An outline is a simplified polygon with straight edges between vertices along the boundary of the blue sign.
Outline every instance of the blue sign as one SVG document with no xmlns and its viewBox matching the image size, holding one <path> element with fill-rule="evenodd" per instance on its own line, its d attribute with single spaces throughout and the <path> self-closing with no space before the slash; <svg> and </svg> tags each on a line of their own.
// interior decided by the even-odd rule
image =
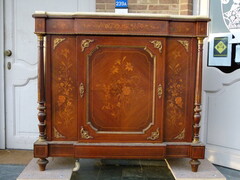
<svg viewBox="0 0 240 180">
<path fill-rule="evenodd" d="M 116 6 L 114 7 L 119 8 L 128 8 L 128 0 L 116 0 Z"/>
</svg>

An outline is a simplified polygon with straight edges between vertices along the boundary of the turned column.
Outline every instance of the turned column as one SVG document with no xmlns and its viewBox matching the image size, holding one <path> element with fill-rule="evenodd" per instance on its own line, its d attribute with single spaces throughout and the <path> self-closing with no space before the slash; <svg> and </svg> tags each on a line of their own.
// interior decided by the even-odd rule
<svg viewBox="0 0 240 180">
<path fill-rule="evenodd" d="M 194 107 L 194 116 L 193 121 L 194 119 L 193 128 L 193 139 L 192 143 L 195 144 L 196 144 L 200 143 L 199 139 L 200 123 L 199 125 L 201 118 L 201 103 L 202 79 L 202 61 L 203 43 L 203 37 L 198 37 L 198 46 L 197 59 L 196 78 L 195 92 Z M 198 168 L 199 164 L 200 166 L 200 162 L 199 160 L 194 158 L 190 162 L 192 169 L 193 172 L 197 172 Z"/>
<path fill-rule="evenodd" d="M 46 141 L 46 117 L 45 94 L 45 86 L 44 67 L 44 36 L 41 34 L 37 34 L 38 38 L 38 118 L 39 122 L 38 126 L 39 130 L 39 136 L 38 140 L 39 142 L 43 142 Z M 44 172 L 47 162 L 48 164 L 48 160 L 45 158 L 40 158 L 38 161 L 39 169 Z"/>
<path fill-rule="evenodd" d="M 203 39 L 202 37 L 198 37 L 198 46 L 197 61 L 196 78 L 195 94 L 194 107 L 194 123 L 193 127 L 194 131 L 193 142 L 194 144 L 198 144 L 200 142 L 199 139 L 199 135 L 200 125 L 199 125 L 201 118 L 201 100 L 202 82 L 202 59 L 203 43 Z"/>
</svg>

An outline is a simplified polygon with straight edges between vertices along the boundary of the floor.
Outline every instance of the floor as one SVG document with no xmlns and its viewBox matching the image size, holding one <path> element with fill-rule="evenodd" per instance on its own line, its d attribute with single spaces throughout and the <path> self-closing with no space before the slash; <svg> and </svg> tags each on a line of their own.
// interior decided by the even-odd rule
<svg viewBox="0 0 240 180">
<path fill-rule="evenodd" d="M 134 160 L 136 161 L 122 160 L 118 161 L 110 160 L 104 160 L 84 159 L 80 159 L 81 167 L 78 172 L 73 173 L 71 180 L 105 180 L 167 180 L 174 180 L 172 175 L 164 161 L 142 161 Z M 0 150 L 0 180 L 15 180 L 18 176 L 23 170 L 28 163 L 33 157 L 32 151 L 12 150 Z M 240 171 L 238 171 L 223 167 L 219 166 L 216 166 L 221 173 L 229 180 L 240 180 Z"/>
</svg>

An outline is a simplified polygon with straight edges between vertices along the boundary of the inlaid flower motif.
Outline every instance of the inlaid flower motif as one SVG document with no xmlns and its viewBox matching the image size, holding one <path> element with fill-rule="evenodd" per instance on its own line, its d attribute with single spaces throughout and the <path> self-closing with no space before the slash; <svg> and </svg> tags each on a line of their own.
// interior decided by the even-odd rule
<svg viewBox="0 0 240 180">
<path fill-rule="evenodd" d="M 133 67 L 131 63 L 127 62 L 125 68 L 125 69 L 129 71 L 133 71 Z"/>
<path fill-rule="evenodd" d="M 175 98 L 175 102 L 181 109 L 183 106 L 183 104 L 182 97 L 177 97 Z"/>
<path fill-rule="evenodd" d="M 170 124 L 174 127 L 178 126 L 181 124 L 179 124 L 183 118 L 184 114 L 183 108 L 184 106 L 184 98 L 183 94 L 184 90 L 183 80 L 181 76 L 180 77 L 180 72 L 182 72 L 182 69 L 180 64 L 176 64 L 174 65 L 170 65 L 169 68 L 171 75 L 168 75 L 172 77 L 167 83 L 167 95 L 168 93 L 167 105 L 168 117 L 167 117 Z M 178 123 L 175 122 L 178 120 Z M 183 121 L 182 123 L 181 125 L 183 125 Z"/>
<path fill-rule="evenodd" d="M 65 126 L 69 126 L 71 124 L 74 117 L 73 115 L 74 111 L 73 103 L 74 99 L 73 96 L 73 92 L 74 86 L 72 77 L 71 72 L 73 68 L 73 66 L 72 62 L 70 58 L 70 49 L 66 48 L 59 50 L 59 54 L 58 52 L 57 55 L 59 60 L 56 65 L 58 68 L 58 73 L 57 71 L 58 76 L 56 79 L 56 87 L 58 95 L 56 97 L 57 110 L 58 118 L 59 119 L 57 123 L 59 125 Z"/>
<path fill-rule="evenodd" d="M 134 67 L 131 61 L 125 56 L 120 59 L 116 59 L 111 68 L 110 69 L 111 80 L 107 84 L 103 83 L 103 84 L 100 83 L 95 86 L 98 88 L 103 89 L 104 95 L 103 105 L 102 105 L 101 109 L 104 111 L 108 111 L 108 115 L 109 113 L 116 121 L 118 120 L 116 119 L 120 117 L 120 114 L 124 113 L 127 108 L 131 105 L 131 102 L 134 102 L 136 97 L 142 96 L 146 95 L 144 89 L 138 84 L 140 84 L 140 80 L 138 75 L 135 74 L 138 72 L 132 72 L 134 71 Z M 137 96 L 134 95 L 137 94 Z"/>
<path fill-rule="evenodd" d="M 113 66 L 112 73 L 113 74 L 115 74 L 119 72 L 119 68 L 115 66 Z"/>
<path fill-rule="evenodd" d="M 131 88 L 130 87 L 126 87 L 126 86 L 122 88 L 122 91 L 123 95 L 128 96 L 126 95 L 130 95 L 131 91 Z"/>
<path fill-rule="evenodd" d="M 66 97 L 61 95 L 58 96 L 58 102 L 57 100 L 58 106 L 60 106 L 65 103 L 66 99 Z"/>
</svg>

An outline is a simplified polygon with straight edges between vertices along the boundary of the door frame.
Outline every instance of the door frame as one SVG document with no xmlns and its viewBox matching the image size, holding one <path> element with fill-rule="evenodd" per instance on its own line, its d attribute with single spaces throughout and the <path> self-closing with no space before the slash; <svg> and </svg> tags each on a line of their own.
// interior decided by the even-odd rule
<svg viewBox="0 0 240 180">
<path fill-rule="evenodd" d="M 4 47 L 4 0 L 0 0 L 0 149 L 5 149 L 6 145 L 5 136 L 5 66 Z"/>
<path fill-rule="evenodd" d="M 206 107 L 206 93 L 202 88 L 202 105 L 201 120 L 200 125 L 201 123 L 200 134 L 200 139 L 206 146 L 207 142 L 207 123 L 206 114 L 207 110 L 205 109 Z M 201 0 L 198 5 L 199 5 L 199 13 L 198 15 L 206 16 L 209 17 L 210 13 L 210 4 L 209 0 Z M 207 65 L 208 55 L 208 38 L 207 36 L 204 40 L 203 47 L 203 58 L 202 65 L 203 69 L 202 70 L 203 72 L 202 77 L 203 82 L 204 80 L 204 69 Z M 209 25 L 208 27 L 208 36 L 209 34 Z M 208 150 L 205 150 L 205 154 L 206 156 L 206 151 Z M 203 83 L 204 85 L 204 82 Z"/>
</svg>

